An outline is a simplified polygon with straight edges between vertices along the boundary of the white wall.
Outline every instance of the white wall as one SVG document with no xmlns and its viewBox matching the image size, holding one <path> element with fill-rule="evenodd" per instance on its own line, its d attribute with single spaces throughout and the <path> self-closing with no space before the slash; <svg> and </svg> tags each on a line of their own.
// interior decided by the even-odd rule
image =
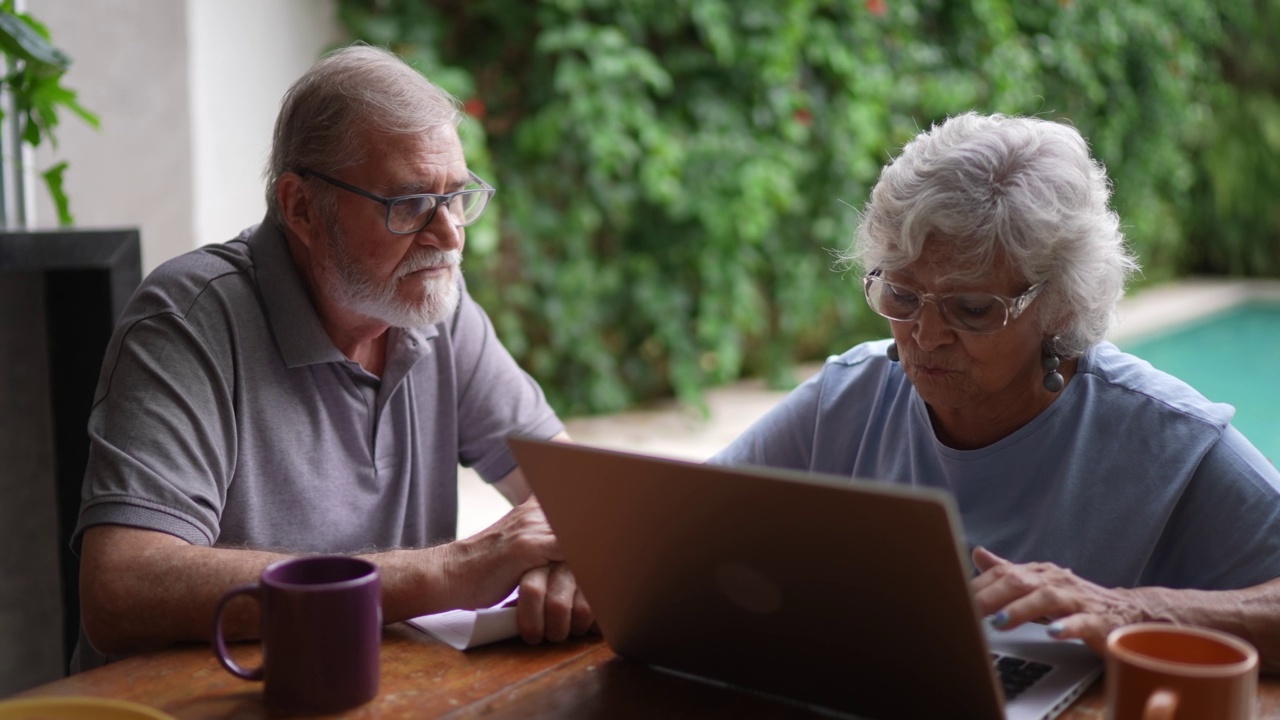
<svg viewBox="0 0 1280 720">
<path fill-rule="evenodd" d="M 74 62 L 63 83 L 77 92 L 83 105 L 100 115 L 102 128 L 96 132 L 74 116 L 64 112 L 58 132 L 59 148 L 41 148 L 36 154 L 36 167 L 42 170 L 65 158 L 71 163 L 65 181 L 78 227 L 141 227 L 144 271 L 203 243 L 226 240 L 264 215 L 261 173 L 279 100 L 288 85 L 341 37 L 332 0 L 29 0 L 26 9 L 49 27 L 55 45 L 69 54 Z M 37 227 L 56 227 L 57 218 L 42 186 L 37 188 Z"/>
<path fill-rule="evenodd" d="M 36 169 L 43 170 L 63 159 L 71 163 L 64 179 L 78 227 L 140 226 L 146 269 L 192 245 L 193 202 L 190 110 L 188 106 L 188 42 L 185 28 L 186 4 L 169 0 L 28 0 L 26 10 L 49 27 L 55 45 L 71 56 L 73 64 L 63 84 L 78 92 L 80 103 L 100 116 L 101 130 L 96 132 L 71 113 L 61 112 L 57 148 L 41 147 L 36 154 Z M 55 227 L 58 220 L 41 181 L 37 180 L 36 227 Z"/>
<path fill-rule="evenodd" d="M 188 0 L 192 123 L 194 148 L 195 240 L 197 244 L 226 241 L 248 225 L 260 222 L 265 211 L 262 174 L 269 151 L 272 130 L 283 92 L 328 48 L 340 42 L 332 0 Z"/>
</svg>

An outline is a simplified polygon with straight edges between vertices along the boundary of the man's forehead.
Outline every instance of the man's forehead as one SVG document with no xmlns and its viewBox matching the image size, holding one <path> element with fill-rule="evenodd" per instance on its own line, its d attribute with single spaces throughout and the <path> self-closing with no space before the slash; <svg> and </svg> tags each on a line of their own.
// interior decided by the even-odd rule
<svg viewBox="0 0 1280 720">
<path fill-rule="evenodd" d="M 460 140 L 455 129 L 447 126 L 429 130 L 419 134 L 392 134 L 366 133 L 368 152 L 368 168 L 376 177 L 386 190 L 427 191 L 437 187 L 460 186 L 468 182 L 469 175 Z"/>
<path fill-rule="evenodd" d="M 399 133 L 395 134 L 377 133 L 366 133 L 367 143 L 373 155 L 412 156 L 421 156 L 435 158 L 442 162 L 463 162 L 462 144 L 456 130 L 449 128 L 434 128 L 425 132 L 411 134 Z"/>
</svg>

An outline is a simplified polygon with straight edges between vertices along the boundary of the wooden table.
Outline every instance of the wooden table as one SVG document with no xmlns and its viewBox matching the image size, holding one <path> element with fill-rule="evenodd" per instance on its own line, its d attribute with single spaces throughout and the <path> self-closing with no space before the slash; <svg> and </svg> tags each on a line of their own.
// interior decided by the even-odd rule
<svg viewBox="0 0 1280 720">
<path fill-rule="evenodd" d="M 440 717 L 459 718 L 653 718 L 809 718 L 817 715 L 795 706 L 662 673 L 615 656 L 597 635 L 560 644 L 528 646 L 516 639 L 461 653 L 406 625 L 389 625 L 383 636 L 380 692 L 376 700 L 339 717 L 392 719 Z M 221 668 L 208 645 L 190 645 L 142 655 L 34 688 L 16 697 L 79 695 L 125 699 L 158 708 L 181 720 L 250 719 L 271 717 L 263 704 L 261 684 L 237 679 Z M 1061 717 L 1073 720 L 1104 718 L 1102 682 L 1098 682 Z M 1280 718 L 1280 678 L 1264 678 L 1260 686 L 1257 718 Z M 241 663 L 258 664 L 260 656 L 257 645 L 239 645 L 233 652 Z"/>
</svg>

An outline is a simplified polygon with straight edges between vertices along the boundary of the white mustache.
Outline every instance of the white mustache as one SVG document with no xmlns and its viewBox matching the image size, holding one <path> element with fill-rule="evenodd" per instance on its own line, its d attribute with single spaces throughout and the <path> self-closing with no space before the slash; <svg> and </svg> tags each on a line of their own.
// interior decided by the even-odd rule
<svg viewBox="0 0 1280 720">
<path fill-rule="evenodd" d="M 436 249 L 424 249 L 422 252 L 403 261 L 396 273 L 396 279 L 398 280 L 414 272 L 430 268 L 445 267 L 458 267 L 462 260 L 462 255 L 460 250 L 445 251 Z"/>
</svg>

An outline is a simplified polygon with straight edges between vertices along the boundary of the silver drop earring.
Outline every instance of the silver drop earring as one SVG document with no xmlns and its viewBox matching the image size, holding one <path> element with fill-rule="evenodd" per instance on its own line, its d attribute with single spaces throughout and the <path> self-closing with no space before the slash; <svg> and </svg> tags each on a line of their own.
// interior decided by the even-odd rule
<svg viewBox="0 0 1280 720">
<path fill-rule="evenodd" d="M 1043 379 L 1043 385 L 1046 390 L 1052 393 L 1059 393 L 1065 387 L 1065 379 L 1058 370 L 1060 366 L 1060 359 L 1057 349 L 1057 344 L 1059 336 L 1055 336 L 1044 343 L 1042 350 L 1042 367 L 1046 373 Z"/>
<path fill-rule="evenodd" d="M 891 342 L 887 347 L 885 353 L 889 360 L 895 362 L 899 362 L 900 358 L 896 342 Z"/>
</svg>

